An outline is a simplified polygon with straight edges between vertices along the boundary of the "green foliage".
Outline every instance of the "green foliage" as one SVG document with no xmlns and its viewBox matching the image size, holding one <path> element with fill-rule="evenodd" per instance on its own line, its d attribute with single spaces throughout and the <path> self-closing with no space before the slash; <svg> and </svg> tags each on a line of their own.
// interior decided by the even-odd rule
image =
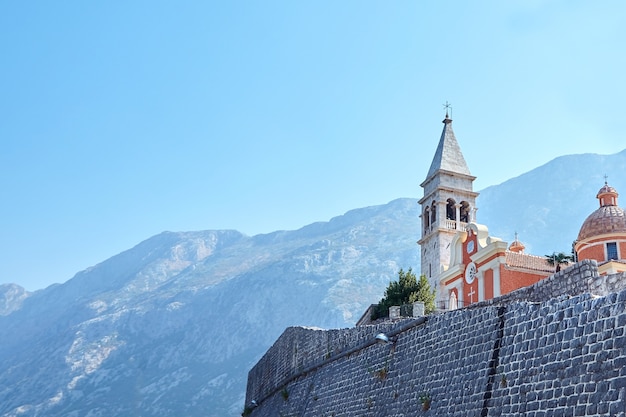
<svg viewBox="0 0 626 417">
<path fill-rule="evenodd" d="M 422 405 L 423 410 L 426 411 L 430 408 L 431 403 L 431 399 L 430 394 L 431 393 L 425 392 L 419 394 L 418 398 L 420 402 Z"/>
<path fill-rule="evenodd" d="M 398 273 L 398 280 L 390 282 L 385 292 L 384 296 L 379 303 L 374 315 L 373 319 L 375 319 L 388 316 L 389 307 L 394 306 L 399 306 L 419 301 L 423 302 L 425 306 L 425 311 L 427 315 L 435 310 L 435 294 L 433 289 L 432 291 L 426 277 L 421 275 L 419 281 L 410 267 L 406 273 L 402 268 Z"/>
<path fill-rule="evenodd" d="M 409 303 L 413 303 L 419 301 L 424 303 L 425 313 L 429 314 L 435 311 L 435 294 L 434 290 L 431 290 L 428 280 L 425 275 L 421 275 L 417 284 L 417 290 L 410 295 L 409 299 Z"/>
<path fill-rule="evenodd" d="M 558 253 L 554 252 L 550 255 L 545 255 L 546 258 L 549 265 L 556 266 L 556 272 L 560 271 L 560 265 L 565 264 L 571 261 L 574 261 L 574 256 L 568 255 L 562 252 Z"/>
<path fill-rule="evenodd" d="M 547 255 L 544 256 L 547 258 L 548 264 L 553 266 L 566 263 L 570 261 L 573 261 L 573 257 L 562 252 L 557 253 L 553 251 L 553 254 Z"/>
<path fill-rule="evenodd" d="M 411 294 L 417 291 L 417 279 L 411 268 L 406 273 L 402 268 L 398 273 L 398 280 L 390 282 L 385 292 L 384 297 L 379 303 L 379 307 L 383 308 L 387 312 L 389 307 L 396 305 L 408 304 Z"/>
</svg>

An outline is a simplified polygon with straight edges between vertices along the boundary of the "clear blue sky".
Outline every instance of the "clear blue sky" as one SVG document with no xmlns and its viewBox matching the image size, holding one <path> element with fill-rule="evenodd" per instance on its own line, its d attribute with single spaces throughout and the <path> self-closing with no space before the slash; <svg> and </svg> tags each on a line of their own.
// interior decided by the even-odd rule
<svg viewBox="0 0 626 417">
<path fill-rule="evenodd" d="M 626 2 L 616 1 L 382 1 L 80 1 L 3 2 L 0 6 L 0 136 L 1 202 L 0 283 L 18 283 L 30 291 L 67 280 L 79 271 L 100 262 L 162 231 L 235 229 L 250 235 L 298 228 L 316 221 L 326 221 L 351 209 L 386 203 L 398 197 L 421 198 L 421 187 L 440 136 L 444 101 L 451 101 L 455 132 L 475 180 L 475 190 L 505 181 L 564 154 L 592 152 L 610 154 L 626 148 L 622 126 L 625 85 Z"/>
</svg>

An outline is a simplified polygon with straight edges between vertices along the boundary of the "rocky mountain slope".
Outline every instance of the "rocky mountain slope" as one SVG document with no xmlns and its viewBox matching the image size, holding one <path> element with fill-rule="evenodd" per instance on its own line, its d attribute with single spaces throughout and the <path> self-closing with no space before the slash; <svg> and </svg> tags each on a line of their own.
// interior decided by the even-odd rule
<svg viewBox="0 0 626 417">
<path fill-rule="evenodd" d="M 622 208 L 626 207 L 626 149 L 620 153 L 609 155 L 587 154 L 562 156 L 529 172 L 498 185 L 489 187 L 481 191 L 477 202 L 478 208 L 478 222 L 488 225 L 491 234 L 512 242 L 514 233 L 518 232 L 520 240 L 525 243 L 527 252 L 539 255 L 544 255 L 559 252 L 570 253 L 580 228 L 587 216 L 600 206 L 595 196 L 605 181 L 604 175 L 608 175 L 608 183 L 622 193 L 622 198 L 617 201 Z"/>
<path fill-rule="evenodd" d="M 19 309 L 22 303 L 30 294 L 22 287 L 15 284 L 0 284 L 0 316 L 7 315 L 13 311 Z"/>
<path fill-rule="evenodd" d="M 385 287 L 401 267 L 419 269 L 419 208 L 416 199 L 398 199 L 385 205 L 354 210 L 326 222 L 316 223 L 294 231 L 283 231 L 250 237 L 234 231 L 164 232 L 77 275 L 67 282 L 30 294 L 14 284 L 0 285 L 0 416 L 204 416 L 235 416 L 242 413 L 247 372 L 287 326 L 351 327 L 369 304 L 380 299 Z M 602 185 L 604 172 L 610 175 L 609 184 L 626 193 L 626 151 L 611 156 L 578 155 L 559 158 L 526 174 L 482 191 L 478 201 L 478 221 L 487 224 L 494 235 L 509 240 L 516 230 L 534 254 L 568 251 L 585 217 L 598 206 L 594 195 Z"/>
<path fill-rule="evenodd" d="M 247 371 L 288 325 L 339 327 L 353 325 L 367 305 L 381 297 L 381 291 L 401 267 L 417 266 L 417 200 L 400 199 L 383 206 L 354 210 L 328 222 L 309 225 L 299 230 L 248 237 L 233 231 L 214 231 L 160 234 L 82 273 L 65 283 L 34 293 L 0 317 L 0 416 L 146 416 L 218 416 L 237 415 L 242 411 Z"/>
</svg>

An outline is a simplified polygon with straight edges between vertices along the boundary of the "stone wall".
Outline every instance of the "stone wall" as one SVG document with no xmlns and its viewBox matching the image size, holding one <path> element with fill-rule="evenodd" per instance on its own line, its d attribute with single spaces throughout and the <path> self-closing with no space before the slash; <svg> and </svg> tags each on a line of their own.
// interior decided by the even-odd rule
<svg viewBox="0 0 626 417">
<path fill-rule="evenodd" d="M 348 351 L 360 348 L 375 341 L 375 334 L 382 332 L 387 332 L 395 326 L 391 322 L 374 326 L 362 326 L 357 328 L 325 330 L 315 328 L 293 327 L 287 328 L 284 332 L 253 369 L 249 372 L 247 390 L 248 400 L 261 399 L 275 392 L 291 379 L 310 369 L 322 366 Z"/>
<path fill-rule="evenodd" d="M 626 289 L 626 277 L 623 273 L 607 277 L 599 275 L 596 260 L 584 260 L 569 267 L 530 286 L 522 288 L 496 298 L 467 306 L 471 308 L 479 308 L 488 305 L 494 305 L 509 304 L 518 301 L 542 302 L 565 295 L 573 296 L 588 293 L 599 295 L 604 295 Z"/>
<path fill-rule="evenodd" d="M 471 416 L 526 415 L 532 416 L 623 415 L 626 411 L 626 290 L 626 275 L 598 277 L 595 262 L 582 262 L 533 286 L 486 303 L 421 319 L 329 331 L 300 328 L 289 328 L 250 372 L 246 403 L 256 402 L 259 406 L 250 410 L 252 416 L 401 416 L 408 415 Z M 376 344 L 374 337 L 381 331 L 397 339 L 394 345 Z M 433 400 L 429 410 L 423 410 L 419 397 L 426 393 Z"/>
<path fill-rule="evenodd" d="M 493 390 L 489 415 L 526 415 L 577 416 L 599 415 L 624 416 L 626 409 L 626 327 L 626 291 L 597 297 L 587 294 L 571 298 L 562 298 L 539 304 L 521 303 L 509 308 L 504 317 L 505 324 L 499 358 L 499 386 Z"/>
</svg>

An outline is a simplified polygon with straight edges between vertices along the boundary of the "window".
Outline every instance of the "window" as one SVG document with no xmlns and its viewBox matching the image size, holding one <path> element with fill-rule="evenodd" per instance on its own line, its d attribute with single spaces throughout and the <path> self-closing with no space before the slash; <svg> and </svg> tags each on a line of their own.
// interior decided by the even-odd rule
<svg viewBox="0 0 626 417">
<path fill-rule="evenodd" d="M 437 217 L 436 208 L 436 203 L 434 200 L 431 205 L 431 223 L 433 226 L 436 222 Z"/>
<path fill-rule="evenodd" d="M 446 211 L 446 218 L 449 220 L 456 220 L 456 204 L 455 200 L 451 198 L 447 200 Z"/>
<path fill-rule="evenodd" d="M 460 213 L 460 221 L 462 222 L 469 223 L 470 221 L 470 206 L 468 202 L 467 201 L 463 201 L 461 202 Z"/>
<path fill-rule="evenodd" d="M 610 242 L 606 244 L 607 258 L 607 260 L 616 260 L 618 259 L 617 246 L 616 242 Z"/>
</svg>

